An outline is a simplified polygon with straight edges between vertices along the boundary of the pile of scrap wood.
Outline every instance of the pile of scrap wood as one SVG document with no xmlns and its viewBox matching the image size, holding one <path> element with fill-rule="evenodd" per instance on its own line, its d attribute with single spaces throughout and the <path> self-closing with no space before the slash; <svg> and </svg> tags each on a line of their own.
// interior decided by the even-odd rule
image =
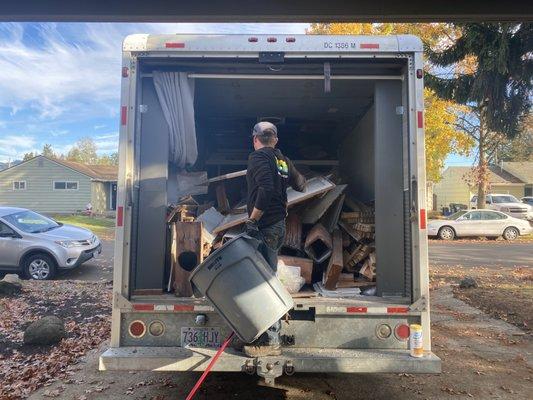
<svg viewBox="0 0 533 400">
<path fill-rule="evenodd" d="M 335 184 L 333 176 L 315 175 L 308 179 L 306 191 L 301 193 L 289 188 L 287 192 L 289 213 L 286 222 L 286 239 L 280 251 L 279 263 L 300 268 L 301 275 L 309 285 L 319 280 L 328 291 L 371 285 L 375 278 L 374 227 L 373 208 L 349 198 L 345 193 L 347 185 Z M 242 179 L 247 171 L 239 171 L 206 179 L 203 174 L 197 174 L 199 185 L 187 184 L 194 192 L 186 195 L 168 208 L 168 222 L 171 235 L 170 253 L 171 267 L 168 287 L 179 296 L 191 296 L 192 292 L 188 280 L 189 273 L 180 262 L 180 256 L 183 252 L 194 253 L 198 264 L 212 251 L 242 232 L 243 225 L 247 218 L 245 201 L 226 184 L 229 179 Z"/>
</svg>

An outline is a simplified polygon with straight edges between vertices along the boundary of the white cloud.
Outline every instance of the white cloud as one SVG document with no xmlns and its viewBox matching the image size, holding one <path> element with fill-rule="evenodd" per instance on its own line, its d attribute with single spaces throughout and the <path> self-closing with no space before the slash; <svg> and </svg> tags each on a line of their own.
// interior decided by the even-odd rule
<svg viewBox="0 0 533 400">
<path fill-rule="evenodd" d="M 32 136 L 8 135 L 0 137 L 0 161 L 6 161 L 10 159 L 13 160 L 21 158 L 25 154 L 23 153 L 34 151 L 34 147 L 36 144 L 36 139 Z"/>
<path fill-rule="evenodd" d="M 104 124 L 98 124 L 93 126 L 94 130 L 99 130 L 104 128 L 107 126 Z"/>
<path fill-rule="evenodd" d="M 119 133 L 117 132 L 114 132 L 110 133 L 96 136 L 95 135 L 94 140 L 98 141 L 99 140 L 115 138 L 118 140 Z"/>
</svg>

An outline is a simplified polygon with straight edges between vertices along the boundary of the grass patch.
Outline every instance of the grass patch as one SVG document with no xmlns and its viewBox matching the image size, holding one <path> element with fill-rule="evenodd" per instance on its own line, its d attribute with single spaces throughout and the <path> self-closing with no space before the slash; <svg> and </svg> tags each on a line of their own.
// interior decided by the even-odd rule
<svg viewBox="0 0 533 400">
<path fill-rule="evenodd" d="M 81 215 L 56 215 L 52 217 L 59 222 L 63 223 L 77 226 L 88 229 L 92 231 L 101 238 L 106 239 L 112 238 L 114 236 L 115 220 L 110 218 L 96 217 L 92 217 Z"/>
</svg>

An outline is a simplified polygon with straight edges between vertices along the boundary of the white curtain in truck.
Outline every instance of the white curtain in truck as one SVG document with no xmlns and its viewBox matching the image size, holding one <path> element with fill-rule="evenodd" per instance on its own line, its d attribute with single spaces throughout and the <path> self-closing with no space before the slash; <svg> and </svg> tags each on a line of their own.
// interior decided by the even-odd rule
<svg viewBox="0 0 533 400">
<path fill-rule="evenodd" d="M 169 139 L 169 160 L 181 168 L 195 163 L 198 155 L 195 126 L 194 105 L 194 79 L 189 79 L 186 72 L 172 72 L 154 71 L 153 75 L 153 79 L 158 98 L 165 118 L 168 125 L 170 134 Z"/>
</svg>

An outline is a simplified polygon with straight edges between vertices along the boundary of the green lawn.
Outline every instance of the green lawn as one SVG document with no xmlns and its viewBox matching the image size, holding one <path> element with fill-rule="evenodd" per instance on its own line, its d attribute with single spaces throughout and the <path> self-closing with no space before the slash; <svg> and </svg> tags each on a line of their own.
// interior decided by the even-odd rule
<svg viewBox="0 0 533 400">
<path fill-rule="evenodd" d="M 102 238 L 107 239 L 112 238 L 114 234 L 115 219 L 110 218 L 96 217 L 92 217 L 81 215 L 56 215 L 52 217 L 59 222 L 63 223 L 77 226 L 88 229 L 92 231 L 97 235 Z"/>
</svg>

